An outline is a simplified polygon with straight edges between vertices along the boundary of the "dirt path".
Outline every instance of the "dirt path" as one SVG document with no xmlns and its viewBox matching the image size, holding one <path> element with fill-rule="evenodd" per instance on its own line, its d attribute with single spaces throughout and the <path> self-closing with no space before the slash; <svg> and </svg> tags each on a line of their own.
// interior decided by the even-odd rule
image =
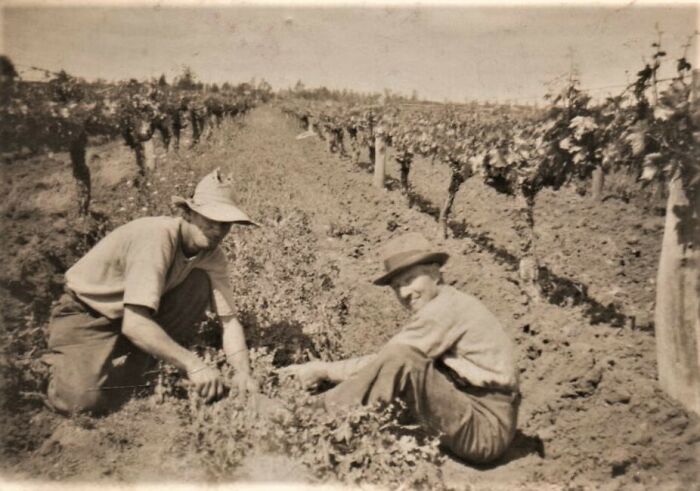
<svg viewBox="0 0 700 491">
<path fill-rule="evenodd" d="M 291 120 L 285 120 L 274 108 L 264 108 L 252 114 L 238 137 L 240 142 L 228 165 L 234 175 L 257 175 L 266 197 L 279 197 L 278 207 L 300 210 L 309 215 L 316 240 L 312 246 L 328 259 L 339 262 L 341 282 L 354 289 L 357 311 L 392 308 L 395 301 L 391 292 L 368 285 L 380 270 L 376 247 L 394 234 L 410 230 L 423 232 L 441 246 L 446 247 L 452 256 L 446 276 L 447 281 L 461 288 L 466 286 L 478 296 L 497 299 L 488 306 L 505 318 L 519 317 L 525 313 L 519 289 L 513 284 L 514 274 L 501 265 L 487 251 L 477 251 L 472 242 L 460 240 L 442 240 L 437 237 L 437 226 L 431 217 L 414 209 L 407 209 L 400 193 L 374 189 L 371 185 L 371 175 L 361 168 L 327 153 L 324 142 L 315 137 L 296 141 L 295 136 L 301 132 Z M 376 346 L 374 336 L 367 338 L 366 327 L 354 342 L 361 344 L 348 347 L 361 353 Z M 398 307 L 387 313 L 384 322 L 397 325 L 405 317 Z M 392 335 L 392 330 L 378 334 L 385 339 Z M 395 321 L 391 316 L 399 314 Z"/>
<path fill-rule="evenodd" d="M 699 435 L 697 418 L 685 414 L 656 389 L 653 337 L 649 333 L 613 327 L 607 322 L 592 325 L 585 306 L 524 305 L 514 269 L 477 242 L 466 238 L 440 239 L 434 219 L 422 211 L 407 208 L 399 192 L 374 189 L 367 170 L 328 153 L 318 138 L 295 139 L 302 130 L 273 106 L 264 106 L 247 115 L 244 126 L 232 125 L 198 149 L 164 157 L 154 177 L 153 205 L 147 213 L 167 213 L 168 194 L 186 195 L 193 179 L 215 167 L 233 173 L 238 203 L 263 226 L 260 230 L 235 231 L 225 245 L 232 259 L 232 281 L 240 296 L 239 315 L 253 345 L 289 348 L 280 345 L 312 335 L 326 335 L 330 352 L 360 355 L 374 350 L 397 330 L 406 317 L 389 291 L 370 285 L 379 270 L 377 246 L 400 231 L 421 231 L 451 254 L 445 273 L 445 281 L 480 298 L 499 317 L 518 344 L 523 400 L 520 416 L 520 432 L 503 463 L 489 468 L 474 468 L 450 459 L 443 469 L 447 482 L 461 489 L 467 483 L 476 488 L 511 487 L 622 486 L 638 484 L 652 488 L 664 483 L 690 483 L 695 474 Z M 34 425 L 53 429 L 53 436 L 12 469 L 17 475 L 76 480 L 150 481 L 164 474 L 177 481 L 198 481 L 208 477 L 188 449 L 194 442 L 182 441 L 184 420 L 178 409 L 148 398 L 133 401 L 120 412 L 105 418 L 62 422 L 44 411 L 35 416 Z M 494 218 L 500 213 L 485 205 L 481 211 L 470 201 L 470 221 L 499 232 L 494 240 L 509 236 Z M 238 470 L 230 479 L 265 480 L 276 474 L 262 467 L 255 471 Z M 552 212 L 546 230 L 562 230 L 572 217 Z M 570 271 L 586 271 L 586 255 L 572 255 Z M 438 201 L 436 176 L 430 185 L 421 184 L 420 192 Z M 277 474 L 278 481 L 295 477 Z M 113 191 L 124 183 L 109 183 Z"/>
</svg>

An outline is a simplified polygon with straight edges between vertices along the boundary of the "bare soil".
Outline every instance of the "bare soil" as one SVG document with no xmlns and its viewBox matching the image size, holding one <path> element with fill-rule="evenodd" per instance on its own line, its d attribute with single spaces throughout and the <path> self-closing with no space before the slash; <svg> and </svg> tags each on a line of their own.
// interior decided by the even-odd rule
<svg viewBox="0 0 700 491">
<path fill-rule="evenodd" d="M 445 268 L 445 281 L 478 297 L 500 318 L 517 343 L 523 397 L 517 439 L 503 460 L 491 466 L 477 468 L 450 458 L 442 468 L 446 484 L 461 489 L 523 488 L 698 489 L 700 422 L 662 394 L 656 380 L 653 316 L 654 283 L 663 223 L 657 199 L 646 206 L 613 197 L 598 204 L 570 189 L 541 193 L 536 204 L 537 248 L 546 278 L 547 302 L 526 303 L 517 284 L 517 239 L 512 229 L 512 201 L 475 182 L 467 182 L 458 195 L 451 225 L 452 237 L 442 240 L 433 214 L 446 195 L 447 173 L 439 164 L 417 161 L 411 175 L 417 205 L 409 209 L 397 187 L 398 171 L 390 162 L 389 190 L 373 189 L 367 161 L 358 165 L 327 152 L 319 138 L 294 139 L 302 130 L 272 105 L 253 110 L 242 125 L 230 122 L 202 146 L 175 154 L 158 149 L 158 164 L 144 191 L 131 185 L 136 169 L 128 149 L 116 143 L 92 147 L 90 161 L 94 184 L 93 217 L 81 219 L 73 211 L 77 206 L 66 155 L 44 156 L 4 165 L 2 224 L 7 263 L 0 279 L 3 318 L 2 405 L 2 467 L 5 478 L 81 482 L 162 482 L 162 475 L 173 481 L 200 482 L 213 479 L 189 451 L 180 405 L 150 395 L 137 398 L 109 417 L 66 420 L 43 408 L 41 398 L 47 375 L 40 361 L 50 303 L 61 292 L 63 272 L 105 231 L 136 216 L 168 213 L 171 194 L 187 195 L 198 178 L 216 166 L 235 176 L 239 205 L 264 226 L 257 230 L 234 230 L 226 242 L 233 286 L 240 298 L 239 313 L 252 347 L 279 348 L 280 364 L 324 345 L 326 349 L 313 355 L 337 357 L 371 352 L 398 330 L 406 317 L 390 292 L 370 284 L 380 270 L 376 248 L 389 237 L 406 230 L 422 231 L 452 256 Z M 253 456 L 223 480 L 309 483 L 308 473 L 279 456 Z"/>
</svg>

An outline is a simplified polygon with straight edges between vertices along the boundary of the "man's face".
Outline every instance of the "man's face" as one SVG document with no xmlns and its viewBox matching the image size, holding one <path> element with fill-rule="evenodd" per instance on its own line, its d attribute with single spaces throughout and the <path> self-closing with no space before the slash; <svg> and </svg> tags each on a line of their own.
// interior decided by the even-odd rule
<svg viewBox="0 0 700 491">
<path fill-rule="evenodd" d="M 436 263 L 426 265 L 416 265 L 397 275 L 392 281 L 391 285 L 399 300 L 402 305 L 414 313 L 421 309 L 427 303 L 437 296 L 440 276 L 439 267 Z"/>
<path fill-rule="evenodd" d="M 192 244 L 199 250 L 212 250 L 218 246 L 231 229 L 231 223 L 225 222 L 218 222 L 207 218 L 191 210 L 189 218 L 189 221 L 192 226 Z"/>
</svg>

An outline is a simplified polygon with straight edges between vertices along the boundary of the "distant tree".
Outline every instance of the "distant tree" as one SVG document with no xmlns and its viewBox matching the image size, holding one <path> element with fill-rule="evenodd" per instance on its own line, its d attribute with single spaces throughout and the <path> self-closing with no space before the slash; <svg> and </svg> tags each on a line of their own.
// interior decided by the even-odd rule
<svg viewBox="0 0 700 491">
<path fill-rule="evenodd" d="M 383 90 L 382 99 L 384 101 L 389 102 L 392 98 L 394 95 L 392 92 L 392 90 L 388 88 L 384 88 Z"/>
<path fill-rule="evenodd" d="M 236 86 L 236 90 L 238 93 L 245 94 L 251 94 L 255 88 L 248 83 L 244 82 L 244 83 L 239 84 Z"/>
<path fill-rule="evenodd" d="M 227 92 L 232 90 L 232 87 L 230 83 L 226 81 L 222 84 L 221 89 L 222 91 Z"/>
<path fill-rule="evenodd" d="M 202 84 L 197 82 L 197 77 L 193 70 L 188 66 L 184 65 L 182 73 L 179 77 L 176 77 L 174 84 L 177 88 L 187 90 L 193 90 L 202 88 Z"/>
<path fill-rule="evenodd" d="M 166 74 L 161 74 L 160 78 L 158 80 L 158 86 L 161 87 L 167 87 L 168 85 L 165 75 Z"/>
<path fill-rule="evenodd" d="M 267 92 L 272 92 L 272 86 L 264 79 L 263 79 L 258 83 L 257 88 L 258 91 Z"/>
</svg>

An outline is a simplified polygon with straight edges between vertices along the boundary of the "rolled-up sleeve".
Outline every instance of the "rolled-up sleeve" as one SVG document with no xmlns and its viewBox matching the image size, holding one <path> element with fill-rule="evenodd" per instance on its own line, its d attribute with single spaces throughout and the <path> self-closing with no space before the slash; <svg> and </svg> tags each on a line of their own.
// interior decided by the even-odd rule
<svg viewBox="0 0 700 491">
<path fill-rule="evenodd" d="M 148 307 L 154 311 L 158 311 L 165 284 L 165 278 L 173 256 L 173 248 L 168 236 L 160 231 L 156 230 L 149 235 L 129 244 L 125 258 L 124 271 L 124 292 L 123 303 Z"/>
</svg>

